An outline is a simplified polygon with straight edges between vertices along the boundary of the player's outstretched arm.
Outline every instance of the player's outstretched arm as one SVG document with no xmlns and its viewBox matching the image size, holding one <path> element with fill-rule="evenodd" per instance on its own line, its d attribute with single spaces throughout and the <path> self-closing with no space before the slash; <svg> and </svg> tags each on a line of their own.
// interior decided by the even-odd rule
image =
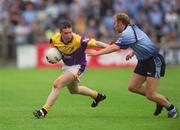
<svg viewBox="0 0 180 130">
<path fill-rule="evenodd" d="M 96 47 L 101 48 L 105 48 L 109 46 L 109 44 L 99 41 L 96 41 Z"/>
<path fill-rule="evenodd" d="M 93 50 L 88 52 L 86 52 L 88 56 L 94 56 L 107 54 L 117 51 L 120 49 L 120 46 L 119 46 L 115 44 L 111 44 L 113 45 L 109 45 L 105 48 L 98 51 Z"/>
</svg>

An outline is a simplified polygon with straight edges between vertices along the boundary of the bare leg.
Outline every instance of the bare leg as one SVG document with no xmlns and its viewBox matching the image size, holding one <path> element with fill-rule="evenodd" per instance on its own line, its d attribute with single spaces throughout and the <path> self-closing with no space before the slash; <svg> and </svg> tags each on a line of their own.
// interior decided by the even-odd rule
<svg viewBox="0 0 180 130">
<path fill-rule="evenodd" d="M 142 84 L 145 82 L 146 78 L 147 77 L 134 73 L 133 73 L 132 77 L 130 79 L 128 86 L 128 90 L 135 93 L 145 96 L 146 95 L 146 91 L 144 86 Z"/>
<path fill-rule="evenodd" d="M 134 73 L 131 78 L 129 84 L 128 88 L 129 90 L 129 91 L 148 97 L 146 98 L 152 101 L 157 103 L 156 108 L 154 114 L 155 115 L 159 115 L 161 112 L 164 106 L 166 108 L 170 107 L 171 103 L 163 96 L 156 92 L 158 85 L 158 81 L 159 79 L 157 78 L 141 76 L 142 75 L 136 74 Z M 142 85 L 145 81 L 145 80 L 147 81 L 146 86 L 147 87 L 143 87 L 143 85 Z"/>
<path fill-rule="evenodd" d="M 168 108 L 169 107 L 171 103 L 163 96 L 157 92 L 158 82 L 159 84 L 159 78 L 147 77 L 146 92 L 146 97 L 150 100 L 155 102 L 165 107 L 166 108 Z"/>
<path fill-rule="evenodd" d="M 71 94 L 79 94 L 87 96 L 90 96 L 95 98 L 97 96 L 97 92 L 96 91 L 89 88 L 85 86 L 78 86 L 77 82 L 75 81 L 74 81 L 68 85 L 68 89 Z"/>
<path fill-rule="evenodd" d="M 87 96 L 91 96 L 93 99 L 93 103 L 92 101 L 91 107 L 93 107 L 93 108 L 97 106 L 98 106 L 99 103 L 105 99 L 106 99 L 106 96 L 104 94 L 100 93 L 99 93 L 96 91 L 89 88 L 85 86 L 78 86 L 76 82 L 74 80 L 72 83 L 68 85 L 68 88 L 71 94 L 79 94 Z"/>
<path fill-rule="evenodd" d="M 63 86 L 68 84 L 74 80 L 75 78 L 72 73 L 68 72 L 67 72 L 65 73 L 64 73 L 55 80 L 51 91 L 47 99 L 46 103 L 48 106 L 52 106 L 56 100 L 58 96 L 60 90 Z"/>
<path fill-rule="evenodd" d="M 72 73 L 68 72 L 66 72 L 64 73 L 55 80 L 53 84 L 52 89 L 46 101 L 46 103 L 41 109 L 37 110 L 36 109 L 33 113 L 34 116 L 38 118 L 42 118 L 46 116 L 46 115 L 50 109 L 50 108 L 55 102 L 56 101 L 59 94 L 60 89 L 65 85 L 69 84 L 70 83 L 74 80 L 75 80 L 75 78 Z"/>
</svg>

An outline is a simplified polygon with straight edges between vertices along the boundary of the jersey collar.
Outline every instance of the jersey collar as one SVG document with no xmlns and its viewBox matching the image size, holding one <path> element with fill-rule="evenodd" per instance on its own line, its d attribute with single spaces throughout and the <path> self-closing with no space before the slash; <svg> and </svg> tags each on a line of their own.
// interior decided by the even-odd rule
<svg viewBox="0 0 180 130">
<path fill-rule="evenodd" d="M 65 44 L 67 45 L 68 44 L 72 42 L 73 38 L 73 36 L 71 40 L 66 43 L 64 42 L 62 37 L 61 35 L 60 41 Z"/>
</svg>

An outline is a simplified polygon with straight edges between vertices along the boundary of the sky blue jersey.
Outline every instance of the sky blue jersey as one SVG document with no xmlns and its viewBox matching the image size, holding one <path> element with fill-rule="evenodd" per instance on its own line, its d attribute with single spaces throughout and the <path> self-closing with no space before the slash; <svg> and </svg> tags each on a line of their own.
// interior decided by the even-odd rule
<svg viewBox="0 0 180 130">
<path fill-rule="evenodd" d="M 136 56 L 138 60 L 144 60 L 149 58 L 158 54 L 159 50 L 156 46 L 144 32 L 139 28 L 135 25 L 128 25 L 126 28 L 120 35 L 116 42 L 116 44 L 122 48 L 122 49 L 126 49 L 130 47 L 131 48 L 133 49 Z"/>
</svg>

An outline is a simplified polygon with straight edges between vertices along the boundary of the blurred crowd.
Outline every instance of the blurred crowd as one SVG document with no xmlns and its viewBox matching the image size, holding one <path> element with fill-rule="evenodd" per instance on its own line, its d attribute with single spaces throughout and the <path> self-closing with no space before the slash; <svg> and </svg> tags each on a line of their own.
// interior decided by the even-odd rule
<svg viewBox="0 0 180 130">
<path fill-rule="evenodd" d="M 155 43 L 162 47 L 168 47 L 175 48 L 180 47 L 180 0 L 0 0 L 0 37 L 8 36 L 8 43 L 13 46 L 16 45 L 28 44 L 47 43 L 49 39 L 53 33 L 58 31 L 58 25 L 61 20 L 65 19 L 69 19 L 72 21 L 74 28 L 74 32 L 96 38 L 100 40 L 107 41 L 112 39 L 115 35 L 113 31 L 113 17 L 115 13 L 120 12 L 124 12 L 128 13 L 131 18 L 133 18 L 135 23 L 150 36 Z"/>
</svg>

